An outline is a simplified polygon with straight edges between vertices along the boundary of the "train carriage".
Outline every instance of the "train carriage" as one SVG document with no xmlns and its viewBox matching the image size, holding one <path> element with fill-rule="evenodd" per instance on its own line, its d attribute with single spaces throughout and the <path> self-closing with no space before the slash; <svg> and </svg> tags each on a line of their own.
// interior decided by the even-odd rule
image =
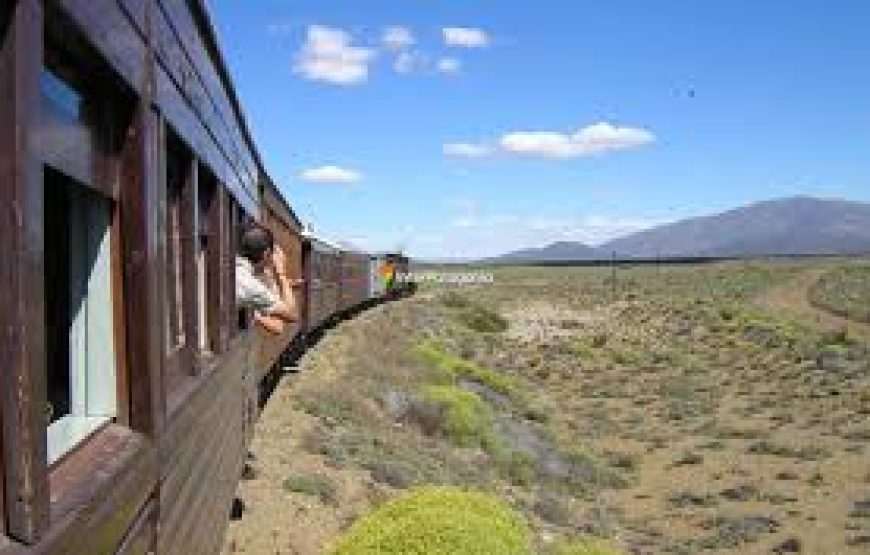
<svg viewBox="0 0 870 555">
<path fill-rule="evenodd" d="M 18 0 L 0 5 L 0 87 L 4 100 L 0 108 L 0 211 L 0 274 L 5 285 L 0 297 L 4 370 L 0 375 L 0 553 L 210 553 L 218 551 L 255 414 L 252 331 L 238 326 L 234 299 L 234 254 L 237 226 L 243 217 L 259 217 L 257 185 L 265 174 L 251 139 L 202 3 L 194 0 L 127 1 L 123 0 Z"/>
<path fill-rule="evenodd" d="M 366 302 L 369 296 L 369 254 L 351 250 L 344 250 L 341 252 L 340 299 L 339 311 L 346 313 Z"/>
<path fill-rule="evenodd" d="M 347 251 L 302 231 L 298 219 L 266 172 L 245 121 L 202 0 L 16 0 L 0 3 L 0 209 L 0 316 L 3 370 L 0 374 L 0 555 L 31 553 L 201 554 L 218 552 L 252 431 L 262 386 L 281 355 L 309 333 L 364 302 L 369 295 L 369 255 Z M 263 223 L 287 253 L 287 277 L 306 280 L 296 296 L 300 317 L 276 337 L 255 326 L 235 303 L 235 260 L 240 227 L 250 218 Z"/>
<path fill-rule="evenodd" d="M 285 252 L 288 267 L 281 269 L 291 281 L 304 280 L 303 255 L 305 239 L 303 235 L 301 223 L 271 181 L 267 181 L 262 184 L 261 223 L 272 232 L 275 241 Z M 306 303 L 304 281 L 302 286 L 293 288 L 294 302 L 298 312 L 296 321 L 288 323 L 281 334 L 275 335 L 258 330 L 257 337 L 257 369 L 261 377 L 277 362 L 281 354 L 288 350 L 288 345 L 301 340 L 300 333 L 303 329 Z M 277 283 L 271 285 L 277 288 Z"/>
<path fill-rule="evenodd" d="M 341 280 L 341 249 L 336 245 L 309 232 L 306 232 L 305 253 L 303 257 L 305 269 L 306 290 L 306 315 L 304 324 L 306 332 L 314 330 L 322 326 L 340 310 Z"/>
</svg>

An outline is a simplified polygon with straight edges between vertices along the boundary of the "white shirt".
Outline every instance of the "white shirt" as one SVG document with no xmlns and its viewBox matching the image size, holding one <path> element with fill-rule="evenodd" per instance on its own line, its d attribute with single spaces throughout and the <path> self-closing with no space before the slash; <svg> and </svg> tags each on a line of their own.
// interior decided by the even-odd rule
<svg viewBox="0 0 870 555">
<path fill-rule="evenodd" d="M 253 264 L 244 257 L 237 256 L 235 262 L 235 283 L 237 304 L 241 308 L 268 311 L 281 303 L 280 297 L 258 277 L 255 275 Z"/>
</svg>

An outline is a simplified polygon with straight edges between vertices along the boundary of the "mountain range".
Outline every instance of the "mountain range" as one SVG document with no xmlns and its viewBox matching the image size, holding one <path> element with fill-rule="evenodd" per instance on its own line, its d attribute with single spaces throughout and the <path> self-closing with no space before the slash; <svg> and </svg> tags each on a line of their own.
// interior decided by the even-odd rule
<svg viewBox="0 0 870 555">
<path fill-rule="evenodd" d="M 553 262 L 596 260 L 610 258 L 614 252 L 618 258 L 728 257 L 768 255 L 854 254 L 870 252 L 870 203 L 798 196 L 759 202 L 712 215 L 690 218 L 658 226 L 617 238 L 596 247 L 577 242 L 561 241 L 539 248 L 530 248 L 513 251 L 486 261 L 499 263 L 548 261 Z"/>
</svg>

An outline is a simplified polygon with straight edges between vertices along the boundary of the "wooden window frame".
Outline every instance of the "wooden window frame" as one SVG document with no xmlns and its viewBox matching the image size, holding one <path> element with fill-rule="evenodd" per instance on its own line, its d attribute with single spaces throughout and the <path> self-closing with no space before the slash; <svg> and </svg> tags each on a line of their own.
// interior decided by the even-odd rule
<svg viewBox="0 0 870 555">
<path fill-rule="evenodd" d="M 223 285 L 224 309 L 222 313 L 222 328 L 225 332 L 227 347 L 239 332 L 237 303 L 235 297 L 235 260 L 238 249 L 238 242 L 241 219 L 241 210 L 236 200 L 230 194 L 225 193 L 224 211 L 226 220 L 224 227 L 221 256 L 223 263 Z"/>
<path fill-rule="evenodd" d="M 65 368 L 70 374 L 69 388 L 70 404 L 65 415 L 47 424 L 48 436 L 48 465 L 53 469 L 107 424 L 117 419 L 119 398 L 117 370 L 124 354 L 117 351 L 115 341 L 118 323 L 114 321 L 114 306 L 121 301 L 114 285 L 118 277 L 113 271 L 121 254 L 115 248 L 117 244 L 112 235 L 115 201 L 59 171 L 44 169 L 43 195 L 46 199 L 63 194 L 62 208 L 69 210 L 69 225 L 66 237 L 57 237 L 67 252 L 88 253 L 76 262 L 69 258 L 69 287 L 59 284 L 48 285 L 53 289 L 60 287 L 60 295 L 80 295 L 86 316 L 75 319 L 65 341 L 69 341 L 69 354 L 77 359 Z M 107 334 L 109 342 L 105 348 L 91 349 L 85 346 L 93 340 L 92 333 Z M 114 385 L 106 389 L 106 379 L 111 379 Z M 45 303 L 50 302 L 51 296 L 46 292 Z M 47 187 L 58 187 L 51 194 Z M 44 227 L 45 240 L 49 234 Z M 86 265 L 76 270 L 83 261 Z M 57 176 L 49 181 L 49 175 Z"/>
<path fill-rule="evenodd" d="M 88 74 L 87 90 L 118 90 L 106 79 L 117 79 L 104 61 L 71 27 L 58 29 L 62 19 L 56 6 L 36 0 L 19 0 L 13 4 L 0 51 L 0 93 L 7 101 L 0 105 L 0 219 L 0 253 L 5 261 L 0 276 L 5 287 L 0 289 L 0 322 L 7 331 L 0 340 L 4 369 L 0 374 L 0 483 L 0 532 L 27 545 L 42 540 L 51 522 L 61 521 L 75 507 L 74 500 L 94 493 L 89 461 L 81 457 L 105 436 L 99 431 L 76 446 L 72 452 L 49 468 L 46 456 L 46 342 L 43 208 L 45 191 L 44 165 L 63 166 L 63 153 L 48 151 L 58 145 L 36 138 L 42 130 L 42 75 L 45 55 L 54 49 L 48 42 L 63 44 L 62 57 L 75 60 L 74 69 Z M 67 154 L 70 161 L 84 155 L 91 163 L 77 164 L 70 177 L 110 199 L 110 261 L 113 331 L 116 349 L 117 422 L 153 436 L 159 432 L 164 416 L 159 386 L 160 369 L 154 339 L 159 339 L 159 310 L 153 301 L 160 297 L 160 286 L 149 274 L 157 249 L 154 239 L 157 183 L 152 161 L 156 152 L 156 117 L 149 97 L 136 100 L 132 92 L 124 99 L 121 92 L 100 98 L 99 108 L 83 124 L 88 138 L 86 148 Z M 128 288 L 140 291 L 134 300 L 123 294 Z M 135 330 L 124 324 L 136 320 Z M 79 59 L 80 45 L 87 55 Z M 135 108 L 131 122 L 126 119 Z"/>
<path fill-rule="evenodd" d="M 40 81 L 43 48 L 42 5 L 36 0 L 21 0 L 14 5 L 0 52 L 0 94 L 5 100 L 0 106 L 0 156 L 4 157 L 0 169 L 3 185 L 0 190 L 0 256 L 4 257 L 0 278 L 4 285 L 0 290 L 0 320 L 5 331 L 0 340 L 4 370 L 0 374 L 0 408 L 3 428 L 6 530 L 8 535 L 26 543 L 33 543 L 47 527 L 49 501 L 46 460 L 44 322 L 44 285 L 41 213 L 43 208 L 41 163 L 35 149 L 35 132 L 39 123 L 41 98 Z"/>
<path fill-rule="evenodd" d="M 196 376 L 201 372 L 197 357 L 199 338 L 198 320 L 199 304 L 197 288 L 196 243 L 198 232 L 198 160 L 192 151 L 164 120 L 159 126 L 159 138 L 161 158 L 160 168 L 163 196 L 161 207 L 164 235 L 163 252 L 164 267 L 165 319 L 164 341 L 169 339 L 173 329 L 169 322 L 176 317 L 170 311 L 180 308 L 182 317 L 175 323 L 184 334 L 184 343 L 177 345 L 167 344 L 164 349 L 163 389 L 167 399 L 179 393 L 186 378 Z M 171 229 L 169 221 L 171 207 L 170 190 L 170 171 L 177 171 L 181 174 L 178 186 L 177 208 L 179 223 L 177 247 L 181 252 L 175 252 L 170 235 Z M 172 278 L 177 270 L 181 275 L 181 300 L 176 298 L 176 284 Z M 175 269 L 175 260 L 180 260 L 181 268 Z M 180 404 L 169 402 L 168 407 Z M 177 164 L 173 169 L 170 164 Z"/>
<path fill-rule="evenodd" d="M 205 265 L 205 278 L 206 290 L 203 298 L 208 309 L 206 313 L 205 334 L 208 345 L 208 349 L 200 349 L 201 366 L 206 367 L 210 366 L 211 360 L 227 351 L 229 347 L 232 324 L 235 317 L 234 310 L 235 280 L 234 259 L 230 256 L 233 240 L 230 236 L 230 224 L 227 206 L 231 198 L 224 185 L 208 167 L 200 162 L 198 170 L 199 198 L 197 203 L 199 212 L 197 234 L 199 241 L 206 240 Z"/>
</svg>

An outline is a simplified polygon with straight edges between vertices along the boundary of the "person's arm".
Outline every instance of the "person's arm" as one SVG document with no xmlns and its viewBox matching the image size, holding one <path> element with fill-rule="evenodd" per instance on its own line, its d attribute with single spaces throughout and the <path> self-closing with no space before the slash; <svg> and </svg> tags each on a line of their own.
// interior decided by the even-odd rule
<svg viewBox="0 0 870 555">
<path fill-rule="evenodd" d="M 288 322 L 295 321 L 298 319 L 298 308 L 295 297 L 293 293 L 293 287 L 301 285 L 303 280 L 296 280 L 290 281 L 286 273 L 286 256 L 282 248 L 276 243 L 273 248 L 271 263 L 267 269 L 278 288 L 278 294 L 280 298 L 280 302 L 275 304 L 266 311 L 267 315 L 279 318 Z"/>
<path fill-rule="evenodd" d="M 239 307 L 253 310 L 253 321 L 269 333 L 280 334 L 283 330 L 286 321 L 268 314 L 273 307 L 279 307 L 283 305 L 282 301 L 275 292 L 251 272 L 251 267 L 247 264 L 236 264 L 236 299 Z"/>
<path fill-rule="evenodd" d="M 267 331 L 273 334 L 278 335 L 282 333 L 286 322 L 282 319 L 264 314 L 260 312 L 255 312 L 253 318 L 256 324 L 257 324 Z"/>
</svg>

